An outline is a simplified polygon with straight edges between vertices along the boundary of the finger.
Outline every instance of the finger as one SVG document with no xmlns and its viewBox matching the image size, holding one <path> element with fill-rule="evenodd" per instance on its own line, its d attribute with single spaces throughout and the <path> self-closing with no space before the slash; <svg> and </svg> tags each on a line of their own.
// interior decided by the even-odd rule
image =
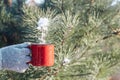
<svg viewBox="0 0 120 80">
<path fill-rule="evenodd" d="M 29 42 L 24 42 L 24 43 L 13 45 L 13 47 L 22 48 L 24 48 L 30 46 L 32 44 Z"/>
<path fill-rule="evenodd" d="M 19 70 L 18 72 L 20 73 L 24 73 L 29 67 L 29 65 L 27 64 L 23 64 Z"/>
<path fill-rule="evenodd" d="M 17 72 L 22 73 L 24 73 L 29 67 L 29 65 L 25 63 L 20 64 L 22 65 L 17 69 Z"/>
<path fill-rule="evenodd" d="M 23 73 L 30 67 L 26 64 L 25 64 L 23 65 L 18 69 L 17 68 L 16 72 Z"/>
<path fill-rule="evenodd" d="M 31 61 L 31 57 L 30 56 L 26 56 L 25 58 L 25 62 L 30 62 Z"/>
<path fill-rule="evenodd" d="M 16 71 L 14 72 L 24 73 L 29 67 L 30 66 L 26 64 L 22 64 L 14 67 L 8 68 L 5 69 L 7 70 Z"/>
<path fill-rule="evenodd" d="M 22 48 L 21 51 L 22 54 L 25 55 L 30 55 L 31 51 L 29 48 Z"/>
</svg>

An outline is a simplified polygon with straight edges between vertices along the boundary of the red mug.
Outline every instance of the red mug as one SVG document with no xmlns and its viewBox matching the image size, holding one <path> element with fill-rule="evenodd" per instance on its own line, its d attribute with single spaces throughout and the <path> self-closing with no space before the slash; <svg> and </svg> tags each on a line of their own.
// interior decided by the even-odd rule
<svg viewBox="0 0 120 80">
<path fill-rule="evenodd" d="M 28 62 L 34 66 L 53 66 L 54 62 L 54 45 L 50 44 L 32 44 L 28 47 L 31 49 L 31 54 L 32 58 L 30 62 Z"/>
</svg>

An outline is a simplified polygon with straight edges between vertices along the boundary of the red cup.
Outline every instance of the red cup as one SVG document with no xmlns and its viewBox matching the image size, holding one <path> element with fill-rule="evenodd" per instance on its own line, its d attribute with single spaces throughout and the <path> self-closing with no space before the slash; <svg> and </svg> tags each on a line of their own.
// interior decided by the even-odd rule
<svg viewBox="0 0 120 80">
<path fill-rule="evenodd" d="M 53 66 L 54 64 L 54 45 L 50 44 L 32 44 L 28 47 L 31 49 L 31 54 L 32 58 L 30 62 L 28 62 L 34 66 Z"/>
</svg>

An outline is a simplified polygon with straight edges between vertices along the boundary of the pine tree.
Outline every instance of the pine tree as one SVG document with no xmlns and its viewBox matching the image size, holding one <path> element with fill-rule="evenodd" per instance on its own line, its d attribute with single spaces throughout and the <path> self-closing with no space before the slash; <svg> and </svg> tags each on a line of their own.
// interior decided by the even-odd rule
<svg viewBox="0 0 120 80">
<path fill-rule="evenodd" d="M 113 0 L 46 0 L 46 2 L 41 6 L 28 6 L 22 2 L 22 6 L 11 7 L 7 7 L 2 3 L 1 2 L 1 7 L 0 16 L 2 17 L 0 20 L 0 35 L 2 35 L 2 39 L 1 46 L 24 42 L 26 41 L 42 43 L 44 42 L 46 43 L 50 43 L 55 45 L 55 62 L 54 66 L 50 67 L 35 67 L 31 65 L 30 66 L 30 67 L 26 72 L 21 74 L 19 73 L 9 71 L 5 71 L 1 72 L 1 76 L 0 79 L 3 80 L 9 80 L 7 79 L 14 80 L 108 80 L 111 75 L 119 71 L 120 61 L 119 47 L 119 42 L 120 36 L 119 38 L 120 30 L 119 28 L 120 24 L 120 10 L 119 1 L 116 5 L 111 5 L 113 2 Z M 13 38 L 15 37 L 19 37 L 14 40 L 8 39 L 10 38 L 14 39 Z M 7 10 L 5 10 L 9 8 L 11 9 L 11 11 Z M 12 33 L 10 34 L 8 36 L 8 33 Z M 13 41 L 11 42 L 8 41 Z"/>
</svg>

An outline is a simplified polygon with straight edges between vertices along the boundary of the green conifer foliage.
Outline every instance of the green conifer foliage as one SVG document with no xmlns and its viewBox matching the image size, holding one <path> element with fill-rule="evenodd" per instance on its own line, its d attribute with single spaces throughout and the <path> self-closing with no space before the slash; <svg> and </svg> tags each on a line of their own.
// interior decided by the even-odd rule
<svg viewBox="0 0 120 80">
<path fill-rule="evenodd" d="M 120 48 L 119 50 L 120 45 L 119 41 L 120 39 L 119 34 L 120 36 L 120 28 L 119 30 L 120 22 L 120 8 L 119 1 L 116 5 L 112 6 L 112 4 L 113 0 L 47 0 L 43 7 L 42 8 L 35 6 L 28 6 L 24 4 L 23 5 L 20 9 L 19 13 L 14 14 L 10 12 L 9 14 L 6 14 L 6 11 L 4 7 L 1 7 L 1 9 L 0 16 L 5 18 L 0 18 L 0 27 L 1 33 L 2 35 L 4 31 L 8 33 L 14 34 L 14 28 L 17 35 L 18 39 L 11 44 L 28 41 L 33 42 L 43 43 L 40 39 L 43 34 L 45 35 L 44 38 L 46 42 L 47 43 L 51 43 L 55 45 L 55 62 L 54 66 L 50 67 L 35 67 L 31 65 L 29 69 L 24 73 L 19 73 L 8 71 L 2 71 L 0 74 L 0 79 L 3 80 L 58 80 L 108 80 L 109 76 L 119 71 L 120 61 Z M 38 29 L 38 21 L 42 18 L 47 18 L 49 21 L 49 25 L 47 25 L 47 30 L 42 29 Z M 1 44 L 5 44 L 5 42 L 1 42 Z M 7 36 L 11 37 L 11 34 Z M 11 25 L 12 22 L 12 27 Z"/>
</svg>

